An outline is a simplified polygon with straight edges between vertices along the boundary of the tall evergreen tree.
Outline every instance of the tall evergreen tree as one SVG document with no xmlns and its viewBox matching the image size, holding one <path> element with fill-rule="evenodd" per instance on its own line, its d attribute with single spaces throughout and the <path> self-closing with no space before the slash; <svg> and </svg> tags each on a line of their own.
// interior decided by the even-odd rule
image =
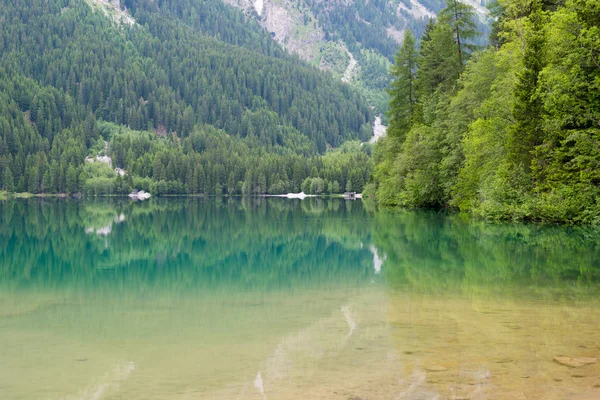
<svg viewBox="0 0 600 400">
<path fill-rule="evenodd" d="M 3 183 L 3 189 L 9 192 L 13 192 L 15 188 L 14 185 L 14 180 L 12 172 L 9 167 L 7 167 L 4 172 Z"/>
<path fill-rule="evenodd" d="M 440 12 L 439 18 L 441 23 L 449 24 L 452 29 L 455 38 L 458 61 L 460 68 L 464 67 L 467 60 L 476 47 L 472 42 L 479 34 L 473 19 L 475 15 L 473 7 L 458 0 L 448 0 L 446 8 Z"/>
<path fill-rule="evenodd" d="M 77 171 L 73 165 L 69 165 L 67 169 L 66 176 L 66 189 L 67 193 L 71 194 L 76 193 L 78 192 Z"/>
<path fill-rule="evenodd" d="M 388 119 L 389 121 L 388 134 L 400 138 L 410 129 L 417 101 L 416 80 L 417 72 L 418 52 L 416 46 L 416 41 L 411 31 L 407 30 L 404 36 L 403 44 L 397 53 L 395 59 L 395 65 L 392 70 L 392 74 L 395 79 L 392 83 L 389 91 L 390 99 L 388 111 Z"/>
<path fill-rule="evenodd" d="M 418 66 L 417 84 L 420 102 L 424 102 L 439 89 L 443 91 L 447 91 L 454 87 L 461 70 L 457 61 L 457 56 L 456 45 L 451 27 L 447 24 L 437 22 L 428 34 L 428 40 L 422 41 Z"/>
<path fill-rule="evenodd" d="M 513 162 L 523 168 L 526 172 L 530 171 L 532 159 L 532 152 L 536 146 L 540 144 L 543 138 L 542 125 L 543 101 L 538 92 L 538 86 L 539 76 L 545 64 L 545 45 L 546 39 L 545 26 L 547 19 L 542 7 L 541 0 L 533 0 L 531 4 L 531 11 L 526 25 L 525 36 L 525 51 L 523 61 L 523 71 L 519 74 L 515 92 L 516 101 L 514 105 L 513 114 L 516 121 L 509 138 L 509 151 Z"/>
</svg>

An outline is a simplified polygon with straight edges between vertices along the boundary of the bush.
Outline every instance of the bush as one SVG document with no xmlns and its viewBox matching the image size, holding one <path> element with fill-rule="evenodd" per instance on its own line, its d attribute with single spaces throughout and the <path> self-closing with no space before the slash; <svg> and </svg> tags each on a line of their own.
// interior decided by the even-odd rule
<svg viewBox="0 0 600 400">
<path fill-rule="evenodd" d="M 323 179 L 321 178 L 313 178 L 311 179 L 310 190 L 310 194 L 319 195 L 323 193 L 325 188 Z"/>
<path fill-rule="evenodd" d="M 83 191 L 86 196 L 93 196 L 113 194 L 114 190 L 114 179 L 105 177 L 95 177 L 86 180 L 83 186 Z"/>
<path fill-rule="evenodd" d="M 153 183 L 151 178 L 147 177 L 141 178 L 136 176 L 133 180 L 133 187 L 138 190 L 144 190 L 144 191 L 152 193 L 150 189 L 152 184 Z"/>
<path fill-rule="evenodd" d="M 150 186 L 150 193 L 155 195 L 174 194 L 184 194 L 188 193 L 187 187 L 178 180 L 174 181 L 169 181 L 161 180 L 157 182 L 153 182 Z"/>
<path fill-rule="evenodd" d="M 311 178 L 306 178 L 303 182 L 301 186 L 301 191 L 305 193 L 306 194 L 310 193 L 311 182 Z"/>
</svg>

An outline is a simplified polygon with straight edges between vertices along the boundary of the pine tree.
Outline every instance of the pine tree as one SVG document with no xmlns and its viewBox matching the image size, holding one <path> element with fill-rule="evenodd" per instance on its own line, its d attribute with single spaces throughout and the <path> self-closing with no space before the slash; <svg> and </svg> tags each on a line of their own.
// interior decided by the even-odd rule
<svg viewBox="0 0 600 400">
<path fill-rule="evenodd" d="M 34 166 L 31 166 L 27 172 L 28 177 L 27 190 L 28 192 L 32 193 L 36 193 L 39 191 L 38 176 L 38 168 Z"/>
<path fill-rule="evenodd" d="M 73 165 L 69 165 L 67 169 L 66 178 L 66 190 L 68 194 L 72 194 L 77 192 L 78 190 L 77 179 L 77 173 L 75 168 Z"/>
<path fill-rule="evenodd" d="M 450 24 L 455 38 L 459 67 L 463 68 L 469 56 L 476 47 L 469 41 L 480 35 L 473 20 L 474 15 L 474 11 L 473 7 L 458 0 L 449 0 L 447 8 L 441 11 L 439 17 L 441 23 Z"/>
<path fill-rule="evenodd" d="M 388 111 L 389 126 L 388 130 L 388 134 L 395 137 L 401 138 L 410 127 L 417 101 L 415 79 L 416 81 L 418 54 L 416 47 L 416 41 L 411 31 L 407 30 L 405 34 L 403 43 L 395 58 L 395 65 L 392 70 L 392 74 L 395 79 L 393 82 L 389 91 L 390 99 Z"/>
<path fill-rule="evenodd" d="M 545 64 L 545 29 L 546 17 L 542 9 L 540 0 L 533 0 L 531 6 L 531 13 L 526 27 L 525 40 L 525 52 L 523 60 L 524 69 L 519 76 L 515 91 L 516 100 L 513 110 L 513 115 L 516 121 L 509 138 L 509 150 L 512 161 L 529 172 L 531 167 L 532 153 L 535 147 L 541 143 L 543 134 L 541 125 L 543 109 L 543 99 L 537 94 L 539 76 Z"/>
<path fill-rule="evenodd" d="M 13 192 L 15 188 L 14 185 L 14 180 L 13 175 L 9 167 L 7 167 L 4 172 L 4 177 L 3 181 L 4 189 L 5 190 L 9 192 Z"/>
<path fill-rule="evenodd" d="M 457 61 L 456 45 L 450 25 L 441 23 L 436 23 L 427 33 L 427 40 L 421 42 L 421 46 L 418 67 L 419 69 L 416 82 L 418 91 L 419 100 L 421 103 L 430 101 L 428 98 L 438 90 L 447 91 L 454 87 L 461 70 Z"/>
</svg>

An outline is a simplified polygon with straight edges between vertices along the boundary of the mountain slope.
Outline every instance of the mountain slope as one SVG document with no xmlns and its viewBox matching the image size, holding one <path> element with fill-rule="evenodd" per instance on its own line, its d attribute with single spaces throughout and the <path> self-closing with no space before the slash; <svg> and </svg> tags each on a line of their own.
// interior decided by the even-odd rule
<svg viewBox="0 0 600 400">
<path fill-rule="evenodd" d="M 277 191 L 299 189 L 305 178 L 317 178 L 312 169 L 321 170 L 324 164 L 315 156 L 350 140 L 368 140 L 374 116 L 364 97 L 347 85 L 289 55 L 261 28 L 238 11 L 217 0 L 155 1 L 51 0 L 1 0 L 0 8 L 0 85 L 3 89 L 0 98 L 0 188 L 11 191 L 54 192 L 79 192 L 93 178 L 116 180 L 107 170 L 83 165 L 85 157 L 108 151 L 116 166 L 128 172 L 126 185 L 117 184 L 120 192 L 134 185 L 135 178 L 166 183 L 160 192 L 240 193 L 247 181 L 247 192 L 266 193 L 275 183 Z M 354 185 L 362 184 L 367 166 L 363 164 L 355 180 Z M 126 154 L 117 157 L 115 153 L 124 134 Z M 335 179 L 344 189 L 350 171 Z M 210 155 L 206 151 L 209 142 L 216 142 Z M 238 153 L 225 155 L 234 148 Z"/>
<path fill-rule="evenodd" d="M 167 2 L 163 2 L 163 8 L 137 7 L 133 13 L 138 25 L 114 29 L 106 18 L 91 12 L 84 2 L 51 2 L 21 1 L 5 3 L 0 11 L 5 19 L 13 22 L 3 30 L 4 49 L 2 60 L 20 68 L 25 74 L 44 84 L 60 88 L 90 108 L 97 116 L 138 129 L 152 127 L 185 136 L 194 124 L 207 123 L 242 136 L 248 131 L 234 120 L 236 116 L 263 110 L 276 113 L 282 124 L 294 129 L 315 141 L 323 152 L 325 143 L 335 147 L 344 140 L 358 137 L 361 126 L 370 123 L 370 111 L 359 95 L 324 75 L 287 57 L 266 37 L 264 46 L 260 41 L 260 32 L 254 31 L 254 40 L 245 24 L 232 25 L 218 36 L 223 37 L 227 35 L 250 42 L 254 46 L 234 46 L 204 35 L 198 29 L 174 17 Z M 49 39 L 40 43 L 39 35 Z"/>
<path fill-rule="evenodd" d="M 383 91 L 389 86 L 390 78 L 388 73 L 394 55 L 402 41 L 405 30 L 410 29 L 416 37 L 420 37 L 429 19 L 434 18 L 445 6 L 445 0 L 256 0 L 222 0 L 244 10 L 248 16 L 257 20 L 264 29 L 271 33 L 274 39 L 290 52 L 322 69 L 331 71 L 335 76 L 360 88 L 367 94 L 371 103 L 379 113 L 387 109 L 387 97 Z M 486 7 L 487 0 L 463 0 L 476 9 L 478 27 L 482 34 L 480 44 L 486 43 L 489 32 L 490 21 Z"/>
</svg>

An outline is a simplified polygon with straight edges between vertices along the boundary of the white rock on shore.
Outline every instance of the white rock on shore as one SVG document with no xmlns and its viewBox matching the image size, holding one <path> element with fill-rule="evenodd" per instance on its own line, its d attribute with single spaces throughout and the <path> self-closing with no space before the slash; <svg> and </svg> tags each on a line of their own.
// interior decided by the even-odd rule
<svg viewBox="0 0 600 400">
<path fill-rule="evenodd" d="M 142 191 L 135 192 L 135 191 L 129 194 L 128 196 L 133 199 L 138 200 L 145 200 L 151 197 L 151 194 L 141 190 Z"/>
<path fill-rule="evenodd" d="M 308 195 L 303 192 L 299 192 L 301 193 L 290 193 L 279 195 L 268 195 L 268 197 L 276 197 L 292 199 L 303 199 L 307 197 L 316 197 L 316 195 Z"/>
</svg>

